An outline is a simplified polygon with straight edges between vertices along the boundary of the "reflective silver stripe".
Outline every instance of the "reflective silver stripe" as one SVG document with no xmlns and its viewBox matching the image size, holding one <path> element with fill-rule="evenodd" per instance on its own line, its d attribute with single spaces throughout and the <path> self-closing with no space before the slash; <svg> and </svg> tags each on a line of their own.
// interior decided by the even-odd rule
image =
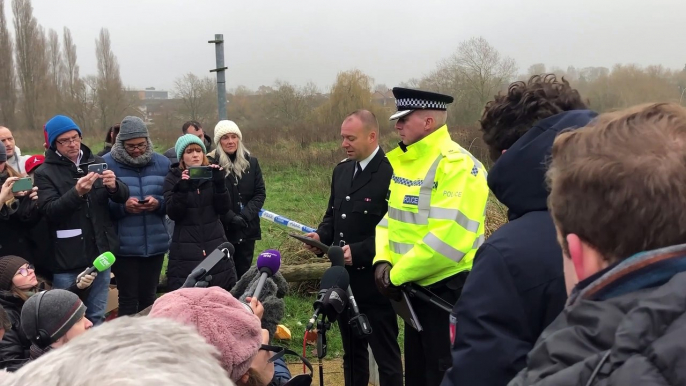
<svg viewBox="0 0 686 386">
<path fill-rule="evenodd" d="M 428 223 L 427 219 L 420 214 L 395 208 L 389 207 L 388 210 L 388 217 L 394 220 L 412 224 L 420 225 L 424 225 Z"/>
<path fill-rule="evenodd" d="M 479 228 L 480 224 L 478 221 L 471 220 L 458 209 L 451 209 L 435 207 L 430 207 L 429 217 L 433 219 L 438 219 L 451 220 L 456 222 L 462 227 L 467 230 L 471 232 L 477 232 Z"/>
<path fill-rule="evenodd" d="M 401 243 L 392 241 L 389 241 L 389 246 L 391 251 L 398 254 L 404 254 L 410 251 L 414 246 L 414 244 Z"/>
<path fill-rule="evenodd" d="M 472 247 L 473 249 L 477 249 L 483 244 L 485 240 L 484 235 L 480 235 L 474 242 L 474 243 Z"/>
<path fill-rule="evenodd" d="M 388 219 L 385 217 L 383 217 L 379 223 L 376 225 L 384 228 L 388 228 Z"/>
<path fill-rule="evenodd" d="M 418 213 L 422 214 L 425 218 L 429 216 L 429 211 L 431 203 L 431 196 L 438 166 L 443 157 L 441 154 L 435 160 L 429 169 L 426 175 L 420 188 L 418 207 Z"/>
<path fill-rule="evenodd" d="M 388 212 L 389 218 L 398 221 L 415 225 L 428 225 L 428 219 L 443 219 L 457 222 L 463 228 L 471 232 L 477 232 L 481 223 L 477 221 L 470 219 L 460 211 L 456 209 L 451 209 L 435 207 L 430 207 L 428 212 L 429 218 L 420 213 L 416 213 L 395 208 L 389 207 Z"/>
<path fill-rule="evenodd" d="M 436 251 L 452 260 L 459 263 L 466 254 L 454 248 L 448 244 L 444 242 L 430 232 L 423 239 L 424 243 Z"/>
</svg>

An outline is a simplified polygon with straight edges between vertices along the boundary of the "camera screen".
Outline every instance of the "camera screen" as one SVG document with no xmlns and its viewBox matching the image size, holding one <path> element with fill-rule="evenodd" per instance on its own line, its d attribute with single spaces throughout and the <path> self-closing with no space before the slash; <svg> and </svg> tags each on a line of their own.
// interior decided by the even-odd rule
<svg viewBox="0 0 686 386">
<path fill-rule="evenodd" d="M 212 173 L 211 168 L 207 167 L 192 167 L 194 168 L 189 168 L 189 177 L 193 179 L 211 179 L 212 175 Z"/>
</svg>

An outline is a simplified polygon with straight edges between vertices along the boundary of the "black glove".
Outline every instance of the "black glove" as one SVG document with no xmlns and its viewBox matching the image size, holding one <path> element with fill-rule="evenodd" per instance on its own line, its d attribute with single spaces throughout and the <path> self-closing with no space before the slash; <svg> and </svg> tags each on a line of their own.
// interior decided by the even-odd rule
<svg viewBox="0 0 686 386">
<path fill-rule="evenodd" d="M 391 283 L 390 276 L 390 272 L 392 267 L 388 262 L 383 262 L 376 265 L 374 274 L 375 278 L 375 282 L 378 289 L 381 294 L 390 299 L 398 301 L 401 299 L 401 289 Z"/>
<path fill-rule="evenodd" d="M 245 219 L 240 215 L 235 215 L 231 221 L 231 224 L 235 227 L 239 228 L 240 229 L 249 227 Z"/>
<path fill-rule="evenodd" d="M 208 275 L 203 278 L 206 272 L 204 268 L 200 267 L 193 270 L 186 280 L 182 286 L 182 288 L 186 288 L 197 287 L 205 288 L 209 286 L 209 282 L 212 280 L 212 276 Z M 201 278 L 203 280 L 197 280 Z"/>
<path fill-rule="evenodd" d="M 224 184 L 225 175 L 225 171 L 218 168 L 212 168 L 212 181 L 215 185 Z"/>
</svg>

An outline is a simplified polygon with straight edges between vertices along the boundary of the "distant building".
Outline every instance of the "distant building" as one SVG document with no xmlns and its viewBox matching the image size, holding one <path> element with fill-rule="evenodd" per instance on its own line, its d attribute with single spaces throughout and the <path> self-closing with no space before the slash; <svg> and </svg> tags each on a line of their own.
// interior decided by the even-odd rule
<svg viewBox="0 0 686 386">
<path fill-rule="evenodd" d="M 378 105 L 385 106 L 395 106 L 395 99 L 391 89 L 386 91 L 387 92 L 375 91 L 372 95 L 372 102 Z"/>
<path fill-rule="evenodd" d="M 143 100 L 165 100 L 169 98 L 168 91 L 161 90 L 157 90 L 153 87 L 150 87 L 143 90 L 129 90 L 128 93 L 135 95 L 138 99 Z"/>
</svg>

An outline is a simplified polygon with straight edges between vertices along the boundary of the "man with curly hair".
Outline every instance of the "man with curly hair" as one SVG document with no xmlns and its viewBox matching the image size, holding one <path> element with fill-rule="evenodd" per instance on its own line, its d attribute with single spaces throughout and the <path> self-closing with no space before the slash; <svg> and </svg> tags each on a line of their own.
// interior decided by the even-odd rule
<svg viewBox="0 0 686 386">
<path fill-rule="evenodd" d="M 504 385 L 526 366 L 526 356 L 540 334 L 563 309 L 567 294 L 564 281 L 562 252 L 557 242 L 555 228 L 547 206 L 548 191 L 545 183 L 546 161 L 549 157 L 554 138 L 563 130 L 586 126 L 597 114 L 587 109 L 579 94 L 564 78 L 559 80 L 552 74 L 531 77 L 528 82 L 515 82 L 510 85 L 506 94 L 500 94 L 487 103 L 480 122 L 484 140 L 488 147 L 494 164 L 488 175 L 488 185 L 498 200 L 508 207 L 509 222 L 493 233 L 477 251 L 471 274 L 451 315 L 451 322 L 455 332 L 452 344 L 453 367 L 446 373 L 442 385 Z"/>
</svg>

